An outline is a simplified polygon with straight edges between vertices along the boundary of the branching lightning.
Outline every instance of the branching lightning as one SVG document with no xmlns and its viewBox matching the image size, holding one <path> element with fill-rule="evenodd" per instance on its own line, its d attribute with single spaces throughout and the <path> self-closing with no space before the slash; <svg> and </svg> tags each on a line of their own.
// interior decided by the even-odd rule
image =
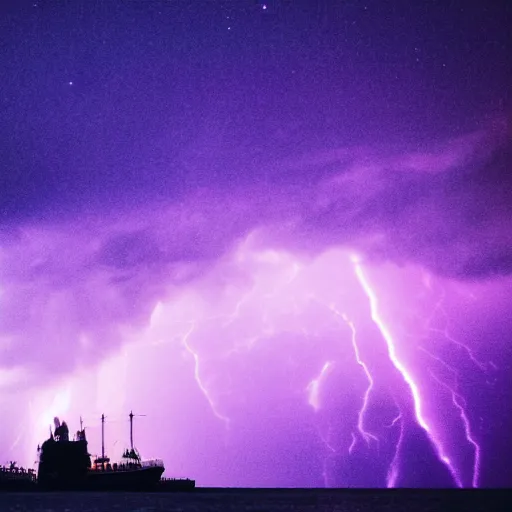
<svg viewBox="0 0 512 512">
<path fill-rule="evenodd" d="M 341 318 L 348 326 L 351 332 L 351 342 L 356 361 L 363 370 L 368 381 L 368 386 L 364 393 L 362 406 L 358 413 L 358 417 L 357 428 L 359 436 L 368 444 L 372 441 L 378 442 L 378 438 L 364 429 L 364 418 L 368 407 L 369 399 L 373 386 L 373 379 L 367 366 L 362 359 L 360 353 L 357 343 L 355 324 L 350 320 L 346 314 L 340 312 L 333 303 L 328 306 L 313 296 L 310 297 L 315 301 L 328 308 L 337 318 Z M 315 411 L 320 410 L 319 390 L 333 364 L 333 361 L 327 361 L 324 365 L 318 377 L 317 377 L 310 382 L 307 388 L 309 395 L 308 401 Z M 353 453 L 358 441 L 358 436 L 353 432 L 351 432 L 352 440 L 348 448 L 349 456 Z M 320 433 L 323 442 L 334 452 L 335 451 L 328 443 Z"/>
<path fill-rule="evenodd" d="M 361 357 L 356 337 L 356 329 L 354 323 L 348 319 L 347 315 L 341 313 L 336 309 L 334 305 L 331 305 L 331 310 L 337 315 L 342 317 L 351 330 L 351 341 L 355 356 L 357 362 L 363 370 L 368 380 L 368 386 L 363 397 L 363 404 L 358 414 L 358 432 L 368 445 L 372 440 L 378 443 L 378 438 L 364 429 L 364 419 L 369 403 L 369 398 L 374 384 L 372 376 L 367 366 Z"/>
<path fill-rule="evenodd" d="M 401 374 L 409 387 L 413 397 L 416 417 L 418 422 L 426 432 L 430 432 L 430 428 L 423 417 L 422 413 L 421 400 L 417 386 L 412 377 L 407 371 L 397 356 L 393 338 L 385 325 L 378 312 L 378 301 L 363 272 L 358 259 L 354 257 L 353 260 L 356 275 L 370 302 L 371 312 L 372 319 L 378 327 L 386 343 L 388 349 L 388 353 L 391 361 L 395 367 Z"/>
<path fill-rule="evenodd" d="M 196 383 L 208 402 L 213 414 L 219 419 L 224 422 L 228 429 L 230 424 L 230 419 L 219 412 L 215 403 L 211 396 L 209 391 L 203 382 L 200 375 L 200 356 L 198 352 L 192 348 L 189 342 L 189 338 L 196 327 L 198 320 L 191 323 L 189 330 L 182 337 L 181 342 L 187 352 L 191 354 L 194 360 L 194 376 Z M 227 328 L 239 318 L 242 306 L 250 300 L 259 289 L 256 284 L 236 302 L 234 309 L 231 313 L 209 316 L 201 319 L 202 322 L 216 320 L 222 320 L 222 327 Z M 266 299 L 272 298 L 277 294 L 279 290 L 290 284 L 297 276 L 302 267 L 297 263 L 293 263 L 290 274 L 285 280 L 284 283 L 278 284 L 270 291 L 262 295 Z M 250 350 L 253 346 L 261 337 L 261 334 L 235 343 L 233 347 L 223 356 L 227 357 L 236 352 L 240 352 L 241 349 Z M 267 327 L 263 330 L 263 334 L 270 335 L 274 333 L 274 327 Z M 268 323 L 268 315 L 266 310 L 263 315 L 263 322 Z M 313 394 L 318 394 L 318 384 L 313 387 Z M 279 255 L 271 253 L 269 257 L 278 258 Z M 329 370 L 326 367 L 324 371 Z"/>
<path fill-rule="evenodd" d="M 472 482 L 472 487 L 478 487 L 480 471 L 480 465 L 481 449 L 473 434 L 469 418 L 466 409 L 466 403 L 463 397 L 457 392 L 459 373 L 454 367 L 441 358 L 436 356 L 423 347 L 417 347 L 439 363 L 451 373 L 455 378 L 455 383 L 454 388 L 431 372 L 430 373 L 434 380 L 447 390 L 451 395 L 453 404 L 458 411 L 468 443 L 473 447 L 474 453 L 474 460 Z M 484 363 L 477 358 L 474 353 L 469 347 L 452 336 L 449 331 L 449 316 L 444 308 L 445 294 L 445 290 L 442 288 L 440 297 L 435 306 L 432 314 L 427 321 L 427 328 L 429 332 L 441 335 L 447 340 L 465 352 L 475 366 L 485 373 L 492 369 L 496 370 L 497 366 L 491 361 Z M 430 326 L 438 312 L 441 314 L 444 321 L 444 328 L 437 328 Z M 427 288 L 432 289 L 430 282 L 427 282 Z"/>
<path fill-rule="evenodd" d="M 471 444 L 474 450 L 474 459 L 472 483 L 472 487 L 477 489 L 480 475 L 480 466 L 481 450 L 479 445 L 473 436 L 470 422 L 467 414 L 465 410 L 466 406 L 466 403 L 463 397 L 454 389 L 440 379 L 431 371 L 430 374 L 434 380 L 447 390 L 451 395 L 453 404 L 458 410 L 464 429 L 467 441 Z"/>
<path fill-rule="evenodd" d="M 440 296 L 433 309 L 433 311 L 426 323 L 428 331 L 442 336 L 451 343 L 464 351 L 472 362 L 477 367 L 483 372 L 487 372 L 491 368 L 496 369 L 496 365 L 491 361 L 485 362 L 480 361 L 475 355 L 473 351 L 465 344 L 451 335 L 449 317 L 444 307 L 446 292 L 442 288 Z M 444 322 L 444 328 L 434 327 L 432 325 L 434 319 L 439 312 L 442 317 Z M 428 290 L 432 290 L 432 285 L 429 279 L 426 283 Z"/>
<path fill-rule="evenodd" d="M 422 412 L 422 403 L 418 387 L 412 376 L 407 370 L 396 354 L 396 350 L 393 338 L 378 311 L 378 302 L 375 294 L 364 274 L 359 260 L 355 255 L 351 258 L 354 265 L 355 273 L 370 302 L 371 314 L 372 319 L 379 329 L 386 343 L 389 357 L 394 366 L 400 373 L 407 384 L 412 395 L 416 420 L 419 425 L 425 430 L 438 454 L 439 458 L 445 465 L 450 472 L 454 480 L 458 487 L 463 487 L 458 475 L 450 460 L 444 452 L 442 445 L 435 437 Z"/>
<path fill-rule="evenodd" d="M 323 415 L 322 390 L 338 360 L 336 356 L 330 356 L 305 388 L 309 405 L 318 416 L 318 435 L 328 451 L 324 461 L 323 475 L 325 486 L 329 484 L 328 463 L 334 456 L 349 457 L 365 443 L 370 447 L 374 442 L 380 451 L 387 438 L 381 430 L 379 436 L 367 430 L 367 418 L 376 379 L 386 378 L 386 374 L 376 373 L 368 360 L 357 334 L 359 328 L 350 316 L 333 302 L 317 297 L 314 288 L 308 288 L 307 275 L 292 286 L 302 267 L 293 260 L 274 253 L 262 256 L 265 265 L 284 262 L 290 271 L 286 269 L 279 276 L 256 273 L 251 286 L 234 301 L 229 297 L 231 313 L 217 310 L 212 316 L 197 315 L 187 322 L 190 326 L 181 338 L 181 344 L 194 360 L 194 377 L 199 389 L 208 402 L 213 414 L 229 428 L 231 419 L 219 412 L 217 400 L 213 399 L 210 387 L 204 380 L 201 353 L 190 340 L 192 333 L 206 322 L 214 321 L 216 326 L 222 329 L 229 329 L 230 343 L 218 355 L 223 358 L 250 352 L 259 341 L 289 329 L 287 322 L 280 324 L 279 320 L 287 318 L 292 310 L 298 319 L 303 308 L 307 308 L 312 300 L 328 311 L 329 315 L 319 317 L 330 324 L 332 318 L 339 325 L 340 321 L 350 329 L 350 343 L 347 347 L 353 355 L 354 360 L 364 373 L 367 383 L 353 428 L 346 433 L 351 435 L 344 447 L 337 447 L 328 415 Z M 380 311 L 376 292 L 366 276 L 359 259 L 354 256 L 348 269 L 360 286 L 370 306 L 367 316 L 379 330 L 391 365 L 405 382 L 406 395 L 412 398 L 411 406 L 397 406 L 400 412 L 393 420 L 389 419 L 381 425 L 382 429 L 397 427 L 400 433 L 387 471 L 386 483 L 389 488 L 400 484 L 402 458 L 407 448 L 404 444 L 409 426 L 409 409 L 413 413 L 414 421 L 425 433 L 439 460 L 449 471 L 455 484 L 462 488 L 461 477 L 446 452 L 436 430 L 437 425 L 432 425 L 424 411 L 423 400 L 417 380 L 397 353 L 397 345 Z M 473 446 L 475 453 L 475 465 L 472 484 L 476 487 L 479 479 L 480 449 L 474 437 L 465 408 L 465 402 L 454 386 L 441 382 L 452 394 L 453 406 L 458 410 L 468 442 Z M 479 361 L 468 347 L 451 336 L 447 328 L 432 327 L 432 318 L 439 312 L 446 318 L 442 297 L 435 305 L 434 312 L 424 327 L 428 332 L 443 335 L 447 340 L 465 351 L 478 368 L 485 371 L 487 366 Z M 231 338 L 237 331 L 236 327 L 248 318 L 254 321 L 253 309 L 256 305 L 260 322 L 255 323 L 256 332 L 248 331 L 246 323 L 243 334 Z M 450 384 L 457 381 L 458 373 L 455 368 L 423 347 L 417 347 L 442 365 L 456 378 Z M 318 335 L 316 323 L 313 329 L 299 323 L 293 328 L 305 336 Z M 257 254 L 253 259 L 259 262 Z"/>
</svg>

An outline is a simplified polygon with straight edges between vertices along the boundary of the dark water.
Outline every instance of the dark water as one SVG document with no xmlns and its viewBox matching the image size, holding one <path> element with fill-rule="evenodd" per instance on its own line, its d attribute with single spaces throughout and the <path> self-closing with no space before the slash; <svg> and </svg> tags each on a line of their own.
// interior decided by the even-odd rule
<svg viewBox="0 0 512 512">
<path fill-rule="evenodd" d="M 19 512 L 31 511 L 44 512 L 89 512 L 134 511 L 141 512 L 164 511 L 180 512 L 197 511 L 222 512 L 286 512 L 291 511 L 360 512 L 370 512 L 387 511 L 391 512 L 466 511 L 512 511 L 512 491 L 412 491 L 336 490 L 201 490 L 191 493 L 46 493 L 0 493 L 0 511 Z"/>
</svg>

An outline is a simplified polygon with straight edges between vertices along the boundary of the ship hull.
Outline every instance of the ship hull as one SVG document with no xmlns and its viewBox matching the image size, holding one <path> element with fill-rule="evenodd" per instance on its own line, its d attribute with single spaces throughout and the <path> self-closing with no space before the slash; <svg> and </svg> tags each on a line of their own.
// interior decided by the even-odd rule
<svg viewBox="0 0 512 512">
<path fill-rule="evenodd" d="M 147 491 L 155 490 L 158 487 L 164 467 L 149 467 L 123 471 L 99 471 L 90 470 L 81 478 L 73 481 L 58 479 L 46 479 L 44 483 L 40 482 L 38 486 L 41 490 L 58 491 Z"/>
<path fill-rule="evenodd" d="M 163 467 L 150 467 L 146 468 L 142 468 L 130 471 L 91 471 L 88 475 L 86 481 L 86 487 L 91 490 L 98 491 L 146 491 L 155 489 L 159 483 L 164 469 Z"/>
<path fill-rule="evenodd" d="M 2 474 L 0 471 L 0 492 L 4 491 L 7 492 L 25 492 L 37 489 L 36 488 L 36 483 L 34 479 L 29 477 L 15 475 L 17 476 Z"/>
<path fill-rule="evenodd" d="M 130 471 L 114 472 L 91 471 L 85 478 L 78 481 L 64 481 L 56 479 L 47 480 L 44 485 L 32 478 L 10 475 L 4 479 L 0 474 L 0 492 L 60 491 L 71 491 L 112 492 L 116 491 L 129 492 L 189 492 L 195 490 L 195 481 L 190 479 L 160 479 L 164 468 L 152 467 Z"/>
</svg>

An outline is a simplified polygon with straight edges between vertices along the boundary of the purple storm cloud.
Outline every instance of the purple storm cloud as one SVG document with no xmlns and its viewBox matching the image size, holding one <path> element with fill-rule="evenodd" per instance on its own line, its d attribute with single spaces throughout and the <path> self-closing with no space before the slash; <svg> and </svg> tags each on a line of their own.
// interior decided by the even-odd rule
<svg viewBox="0 0 512 512">
<path fill-rule="evenodd" d="M 509 161 L 510 144 L 506 126 L 460 138 L 431 153 L 391 155 L 345 149 L 329 155 L 303 158 L 310 169 L 332 159 L 338 165 L 306 186 L 294 183 L 271 191 L 263 186 L 209 189 L 168 202 L 107 216 L 91 215 L 60 222 L 23 222 L 1 247 L 1 401 L 28 429 L 20 434 L 16 427 L 2 435 L 2 450 L 27 463 L 55 414 L 72 420 L 82 415 L 90 425 L 92 446 L 98 443 L 97 417 L 103 410 L 116 419 L 107 427 L 109 449 L 122 450 L 127 422 L 119 421 L 130 407 L 149 415 L 136 423 L 137 440 L 145 452 L 167 458 L 169 473 L 192 474 L 204 485 L 478 486 L 485 477 L 486 435 L 482 426 L 485 404 L 495 394 L 496 376 L 508 347 L 504 340 L 488 340 L 494 334 L 498 314 L 505 314 L 510 290 L 510 203 L 501 198 L 507 183 L 493 187 L 489 177 Z"/>
<path fill-rule="evenodd" d="M 508 28 L 512 23 L 509 4 L 412 3 L 398 8 L 379 2 L 239 1 L 235 2 L 97 1 L 63 3 L 44 1 L 1 5 L 0 177 L 0 465 L 11 459 L 30 467 L 56 415 L 74 430 L 82 417 L 93 456 L 100 450 L 100 416 L 106 414 L 106 449 L 112 459 L 121 455 L 128 441 L 128 411 L 134 410 L 134 442 L 144 457 L 164 458 L 167 476 L 188 476 L 202 486 L 490 487 L 511 485 L 512 259 L 512 136 Z"/>
</svg>

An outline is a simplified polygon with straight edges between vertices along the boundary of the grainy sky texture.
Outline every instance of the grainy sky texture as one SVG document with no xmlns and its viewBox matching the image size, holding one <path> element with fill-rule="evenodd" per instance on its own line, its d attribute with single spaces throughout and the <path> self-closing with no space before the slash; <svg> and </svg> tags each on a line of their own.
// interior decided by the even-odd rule
<svg viewBox="0 0 512 512">
<path fill-rule="evenodd" d="M 30 466 L 55 414 L 75 428 L 83 415 L 93 455 L 99 450 L 99 416 L 107 414 L 107 449 L 114 458 L 128 443 L 128 411 L 137 412 L 135 438 L 142 455 L 165 459 L 167 476 L 190 476 L 201 485 L 256 486 L 511 486 L 512 246 L 511 6 L 509 2 L 418 2 L 278 0 L 199 0 L 19 1 L 0 6 L 0 464 L 11 459 Z"/>
</svg>

